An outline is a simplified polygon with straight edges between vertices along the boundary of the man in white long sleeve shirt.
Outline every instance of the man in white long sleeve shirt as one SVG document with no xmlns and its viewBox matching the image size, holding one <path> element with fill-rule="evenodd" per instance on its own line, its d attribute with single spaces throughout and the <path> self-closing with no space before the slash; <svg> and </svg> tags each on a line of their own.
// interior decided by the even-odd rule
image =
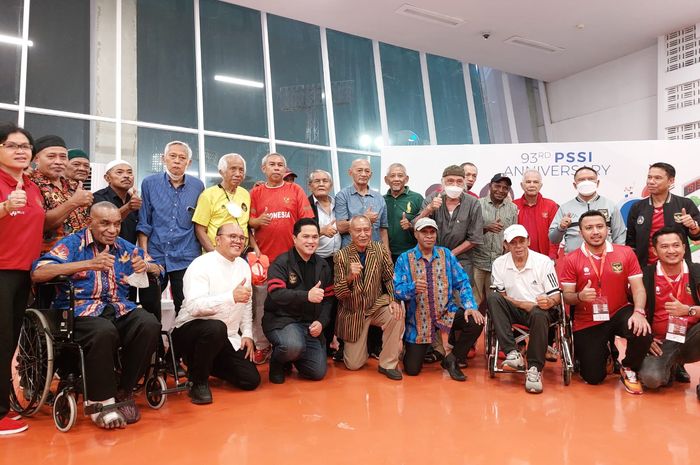
<svg viewBox="0 0 700 465">
<path fill-rule="evenodd" d="M 196 258 L 187 269 L 184 278 L 184 303 L 176 319 L 172 336 L 175 349 L 187 364 L 189 381 L 193 382 L 189 393 L 193 404 L 207 404 L 212 402 L 212 395 L 207 381 L 210 375 L 223 379 L 244 390 L 254 390 L 260 383 L 260 376 L 252 360 L 254 348 L 252 337 L 251 275 L 249 265 L 240 257 L 246 239 L 240 227 L 235 224 L 224 224 L 217 230 L 215 250 Z"/>
</svg>

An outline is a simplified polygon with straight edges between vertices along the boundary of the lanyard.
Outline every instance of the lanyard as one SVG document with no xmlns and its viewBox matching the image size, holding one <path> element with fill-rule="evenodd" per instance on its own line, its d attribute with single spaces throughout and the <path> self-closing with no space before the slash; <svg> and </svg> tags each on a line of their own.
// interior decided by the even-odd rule
<svg viewBox="0 0 700 465">
<path fill-rule="evenodd" d="M 662 274 L 672 290 L 672 294 L 675 293 L 677 298 L 675 299 L 680 300 L 682 293 L 682 284 L 683 272 L 679 275 L 675 281 L 670 278 L 665 271 L 661 265 L 659 265 L 659 269 L 661 270 Z"/>
<path fill-rule="evenodd" d="M 220 184 L 218 184 L 218 187 L 221 188 L 224 193 L 226 197 L 228 202 L 231 202 L 231 200 L 225 188 Z"/>
<path fill-rule="evenodd" d="M 600 261 L 600 270 L 596 264 L 592 257 L 593 253 L 586 247 L 588 254 L 588 258 L 591 265 L 598 279 L 598 289 L 602 288 L 602 274 L 604 271 L 604 265 L 606 260 L 607 250 L 606 248 L 603 252 Z"/>
</svg>

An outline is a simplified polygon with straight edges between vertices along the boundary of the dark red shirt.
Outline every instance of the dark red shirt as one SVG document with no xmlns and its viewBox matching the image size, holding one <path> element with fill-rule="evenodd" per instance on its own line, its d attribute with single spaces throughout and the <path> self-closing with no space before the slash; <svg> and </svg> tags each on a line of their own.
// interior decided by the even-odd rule
<svg viewBox="0 0 700 465">
<path fill-rule="evenodd" d="M 18 270 L 27 271 L 31 269 L 32 262 L 39 257 L 42 243 L 42 234 L 45 216 L 43 200 L 40 190 L 27 176 L 23 174 L 23 188 L 27 195 L 27 203 L 25 207 L 0 218 L 0 270 Z M 6 200 L 10 193 L 16 189 L 17 183 L 15 179 L 3 170 L 0 169 L 0 199 Z"/>
<path fill-rule="evenodd" d="M 659 230 L 664 226 L 664 221 L 663 206 L 658 208 L 654 208 L 653 211 L 651 226 L 649 237 L 648 252 L 648 264 L 653 264 L 657 262 L 658 258 L 655 253 L 653 249 L 652 242 L 652 236 Z"/>
<path fill-rule="evenodd" d="M 530 237 L 530 249 L 537 252 L 548 256 L 553 259 L 557 258 L 558 245 L 550 243 L 548 235 L 551 223 L 556 214 L 558 207 L 557 203 L 538 194 L 537 199 L 534 205 L 528 205 L 524 195 L 520 198 L 513 201 L 518 209 L 518 223 L 524 226 Z"/>
<path fill-rule="evenodd" d="M 655 306 L 652 325 L 652 332 L 655 338 L 663 340 L 667 332 L 669 314 L 665 309 L 665 304 L 671 301 L 671 295 L 675 295 L 677 300 L 686 305 L 693 306 L 694 302 L 692 296 L 692 292 L 690 287 L 688 269 L 687 265 L 684 263 L 684 271 L 682 275 L 668 276 L 672 283 L 669 283 L 657 264 L 655 278 Z M 698 322 L 698 317 L 688 317 L 688 328 Z"/>
</svg>

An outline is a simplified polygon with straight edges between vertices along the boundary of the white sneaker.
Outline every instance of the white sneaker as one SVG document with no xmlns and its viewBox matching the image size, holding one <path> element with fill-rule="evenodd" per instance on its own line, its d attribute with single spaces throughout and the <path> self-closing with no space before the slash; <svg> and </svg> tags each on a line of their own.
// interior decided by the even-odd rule
<svg viewBox="0 0 700 465">
<path fill-rule="evenodd" d="M 511 350 L 507 355 L 505 359 L 502 363 L 502 368 L 506 370 L 523 370 L 525 366 L 523 358 L 519 351 L 515 350 Z"/>
<path fill-rule="evenodd" d="M 538 394 L 542 392 L 543 388 L 541 378 L 541 374 L 537 367 L 533 366 L 528 369 L 526 376 L 525 388 L 527 392 L 532 393 Z"/>
</svg>

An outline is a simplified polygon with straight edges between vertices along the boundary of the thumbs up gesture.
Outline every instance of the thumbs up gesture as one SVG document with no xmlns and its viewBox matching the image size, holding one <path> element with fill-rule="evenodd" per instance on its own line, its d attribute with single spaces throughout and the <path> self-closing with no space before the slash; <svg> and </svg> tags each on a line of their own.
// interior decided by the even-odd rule
<svg viewBox="0 0 700 465">
<path fill-rule="evenodd" d="M 87 207 L 93 204 L 93 196 L 91 192 L 83 189 L 82 181 L 80 181 L 75 191 L 71 197 L 73 204 L 76 208 L 81 207 Z"/>
<path fill-rule="evenodd" d="M 8 196 L 5 206 L 8 212 L 16 211 L 26 206 L 27 197 L 26 193 L 23 189 L 23 181 L 21 178 L 17 183 L 16 188 Z"/>
<path fill-rule="evenodd" d="M 137 246 L 133 251 L 131 259 L 133 271 L 136 273 L 145 273 L 147 270 L 147 264 L 139 254 Z"/>
<path fill-rule="evenodd" d="M 108 271 L 114 267 L 115 257 L 110 253 L 110 249 L 109 245 L 106 245 L 103 251 L 95 255 L 95 256 L 90 262 L 90 269 L 97 271 Z"/>
<path fill-rule="evenodd" d="M 321 287 L 321 280 L 315 286 L 308 291 L 308 301 L 312 303 L 321 303 L 324 297 L 324 291 Z"/>
<path fill-rule="evenodd" d="M 667 312 L 673 316 L 687 316 L 689 312 L 689 306 L 684 304 L 677 300 L 676 295 L 670 294 L 671 300 L 665 303 L 664 307 Z"/>
<path fill-rule="evenodd" d="M 597 291 L 592 286 L 591 280 L 589 279 L 585 287 L 578 293 L 578 297 L 581 302 L 592 302 L 597 296 Z"/>
<path fill-rule="evenodd" d="M 321 234 L 325 236 L 330 238 L 334 237 L 337 233 L 337 231 L 336 220 L 332 220 L 329 224 L 322 228 L 321 229 Z"/>
<path fill-rule="evenodd" d="M 365 217 L 366 215 L 372 224 L 373 224 L 377 221 L 379 216 L 379 212 L 374 212 L 372 206 L 370 205 L 365 212 Z"/>
<path fill-rule="evenodd" d="M 244 278 L 234 289 L 233 293 L 234 303 L 249 303 L 252 293 L 252 289 L 247 283 L 247 278 Z"/>
<path fill-rule="evenodd" d="M 682 208 L 680 216 L 676 218 L 676 222 L 680 223 L 685 227 L 692 230 L 696 230 L 698 227 L 698 225 L 691 215 L 688 214 L 685 208 Z"/>
<path fill-rule="evenodd" d="M 408 220 L 406 216 L 406 212 L 402 212 L 402 217 L 400 221 L 400 225 L 403 230 L 408 230 L 411 228 L 411 224 L 409 220 Z"/>
<path fill-rule="evenodd" d="M 272 218 L 268 213 L 268 207 L 265 207 L 265 208 L 263 212 L 258 219 L 262 225 L 266 226 L 270 224 L 272 220 Z"/>
<path fill-rule="evenodd" d="M 129 210 L 134 211 L 136 211 L 140 209 L 142 204 L 142 200 L 139 196 L 138 191 L 136 188 L 132 187 L 129 191 L 130 197 L 131 195 L 128 205 Z"/>
<path fill-rule="evenodd" d="M 559 227 L 562 230 L 566 230 L 572 222 L 572 214 L 569 212 L 562 217 Z"/>
</svg>

